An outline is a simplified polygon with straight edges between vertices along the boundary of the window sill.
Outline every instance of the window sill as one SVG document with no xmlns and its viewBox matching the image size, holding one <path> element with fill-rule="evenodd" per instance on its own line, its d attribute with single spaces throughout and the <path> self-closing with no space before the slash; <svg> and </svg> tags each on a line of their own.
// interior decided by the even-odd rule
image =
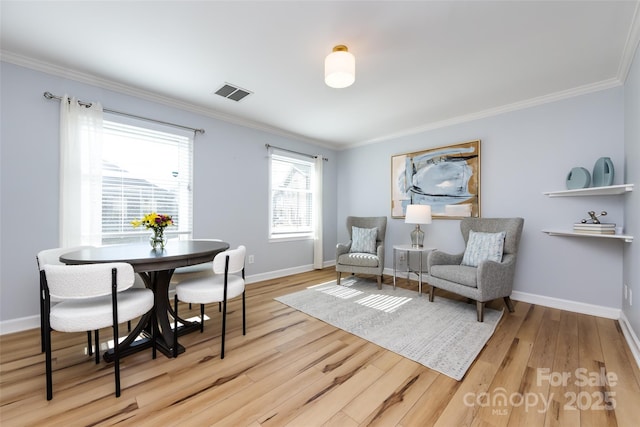
<svg viewBox="0 0 640 427">
<path fill-rule="evenodd" d="M 269 243 L 290 242 L 290 241 L 313 240 L 313 236 L 311 235 L 282 235 L 277 237 L 271 236 L 269 238 Z"/>
</svg>

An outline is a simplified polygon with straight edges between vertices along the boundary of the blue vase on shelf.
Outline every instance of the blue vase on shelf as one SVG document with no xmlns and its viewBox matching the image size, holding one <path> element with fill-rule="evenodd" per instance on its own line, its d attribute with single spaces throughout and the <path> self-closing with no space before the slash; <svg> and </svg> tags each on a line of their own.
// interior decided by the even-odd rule
<svg viewBox="0 0 640 427">
<path fill-rule="evenodd" d="M 593 169 L 592 178 L 592 183 L 594 187 L 609 186 L 613 184 L 614 176 L 614 168 L 613 163 L 609 157 L 600 157 L 596 162 Z"/>
<path fill-rule="evenodd" d="M 589 186 L 591 179 L 590 175 L 588 170 L 582 167 L 573 167 L 567 176 L 566 181 L 566 186 L 569 190 L 585 188 Z"/>
</svg>

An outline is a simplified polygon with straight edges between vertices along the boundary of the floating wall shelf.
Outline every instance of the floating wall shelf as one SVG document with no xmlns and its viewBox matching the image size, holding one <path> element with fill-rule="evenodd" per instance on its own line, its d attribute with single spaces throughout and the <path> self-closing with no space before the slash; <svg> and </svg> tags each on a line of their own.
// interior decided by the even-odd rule
<svg viewBox="0 0 640 427">
<path fill-rule="evenodd" d="M 581 237 L 590 237 L 610 239 L 614 239 L 623 240 L 626 242 L 631 243 L 633 240 L 633 236 L 629 235 L 620 235 L 616 234 L 610 235 L 595 234 L 581 233 L 577 233 L 569 231 L 561 230 L 541 230 L 551 236 L 558 236 Z"/>
<path fill-rule="evenodd" d="M 597 187 L 593 187 L 578 189 L 547 192 L 542 194 L 552 197 L 604 196 L 613 195 L 621 195 L 634 190 L 634 184 L 620 184 L 622 185 L 617 185 Z M 629 243 L 633 242 L 633 236 L 617 234 L 609 235 L 596 234 L 578 233 L 572 231 L 562 230 L 541 230 L 551 236 L 585 237 L 590 237 L 623 240 Z"/>
<path fill-rule="evenodd" d="M 552 197 L 564 197 L 587 196 L 619 195 L 628 192 L 633 191 L 634 184 L 620 184 L 622 185 L 617 185 L 598 187 L 593 187 L 578 189 L 547 192 L 542 194 Z"/>
</svg>

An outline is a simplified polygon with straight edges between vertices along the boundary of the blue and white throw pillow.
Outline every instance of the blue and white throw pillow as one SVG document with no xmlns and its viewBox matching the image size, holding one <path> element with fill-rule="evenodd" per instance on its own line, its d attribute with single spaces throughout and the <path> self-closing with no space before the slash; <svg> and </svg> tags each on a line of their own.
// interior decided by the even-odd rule
<svg viewBox="0 0 640 427">
<path fill-rule="evenodd" d="M 467 244 L 461 264 L 468 266 L 476 267 L 482 262 L 488 260 L 498 262 L 502 261 L 504 242 L 506 236 L 506 232 L 492 233 L 476 232 L 470 230 Z"/>
<path fill-rule="evenodd" d="M 356 253 L 369 253 L 376 254 L 377 228 L 361 228 L 352 226 L 352 244 L 349 252 Z"/>
</svg>

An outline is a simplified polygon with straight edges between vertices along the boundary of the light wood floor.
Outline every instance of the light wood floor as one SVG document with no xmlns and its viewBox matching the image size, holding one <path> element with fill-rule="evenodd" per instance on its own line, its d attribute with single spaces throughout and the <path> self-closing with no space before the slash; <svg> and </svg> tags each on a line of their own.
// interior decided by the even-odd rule
<svg viewBox="0 0 640 427">
<path fill-rule="evenodd" d="M 122 397 L 114 398 L 113 366 L 103 362 L 96 366 L 84 353 L 86 334 L 53 334 L 54 398 L 48 403 L 45 397 L 44 355 L 40 353 L 39 331 L 33 330 L 0 337 L 0 424 L 4 427 L 14 426 L 71 425 L 201 426 L 206 425 L 250 426 L 347 426 L 370 425 L 395 426 L 497 426 L 501 425 L 552 426 L 640 426 L 640 375 L 616 321 L 515 302 L 515 313 L 505 313 L 497 330 L 460 383 L 452 379 L 274 301 L 274 297 L 334 279 L 333 268 L 247 285 L 248 333 L 242 337 L 239 300 L 230 304 L 226 357 L 220 360 L 220 318 L 215 304 L 207 307 L 208 320 L 203 334 L 196 332 L 180 338 L 188 350 L 175 360 L 160 355 L 153 361 L 148 350 L 122 360 Z M 608 384 L 597 375 L 601 371 L 612 379 Z M 108 338 L 106 328 L 100 335 Z"/>
</svg>

